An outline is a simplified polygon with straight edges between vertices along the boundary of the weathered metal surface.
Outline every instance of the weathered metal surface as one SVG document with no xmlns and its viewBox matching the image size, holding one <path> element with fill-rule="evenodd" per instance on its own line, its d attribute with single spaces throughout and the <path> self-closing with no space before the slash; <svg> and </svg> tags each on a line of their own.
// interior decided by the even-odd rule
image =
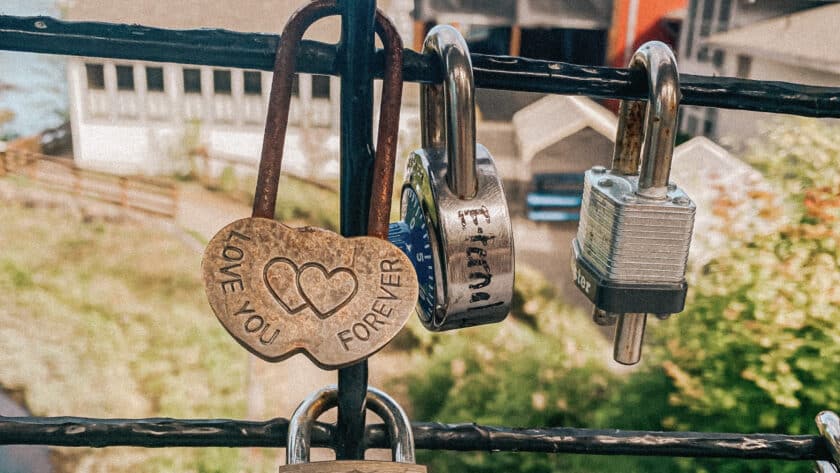
<svg viewBox="0 0 840 473">
<path fill-rule="evenodd" d="M 361 360 L 385 346 L 404 325 L 413 311 L 418 292 L 416 276 L 410 261 L 398 248 L 387 241 L 371 237 L 346 238 L 329 231 L 312 227 L 292 228 L 273 220 L 258 218 L 244 218 L 225 226 L 208 243 L 202 263 L 202 270 L 209 303 L 221 323 L 239 343 L 256 355 L 268 361 L 280 361 L 298 352 L 303 352 L 324 369 L 338 368 Z"/>
<path fill-rule="evenodd" d="M 340 221 L 340 232 L 346 236 L 362 235 L 371 213 L 369 204 L 373 190 L 370 185 L 375 174 L 372 170 L 372 87 L 371 56 L 375 50 L 373 39 L 376 10 L 375 0 L 344 1 L 339 4 L 341 17 L 341 42 L 338 53 L 341 76 L 340 117 L 341 206 Z M 335 451 L 337 459 L 364 459 L 362 439 L 366 417 L 366 396 L 368 384 L 368 362 L 364 360 L 356 364 L 339 370 L 338 375 L 339 393 Z"/>
<path fill-rule="evenodd" d="M 578 234 L 572 244 L 575 257 L 571 272 L 575 283 L 595 304 L 593 317 L 599 325 L 617 320 L 614 344 L 614 359 L 623 364 L 636 364 L 640 359 L 647 312 L 666 318 L 672 311 L 662 312 L 662 303 L 676 299 L 681 312 L 684 296 L 685 274 L 694 222 L 695 205 L 685 193 L 669 180 L 678 122 L 680 91 L 676 59 L 668 46 L 658 41 L 650 41 L 638 48 L 630 61 L 631 70 L 646 75 L 650 95 L 647 102 L 622 100 L 611 171 L 598 166 L 585 173 Z M 605 286 L 630 285 L 646 297 L 622 297 L 618 308 L 599 299 L 608 290 Z M 594 280 L 589 279 L 587 265 L 594 270 Z M 674 289 L 667 293 L 662 291 L 664 285 Z"/>
<path fill-rule="evenodd" d="M 837 414 L 831 411 L 822 411 L 816 417 L 816 423 L 819 431 L 826 443 L 826 445 L 832 459 L 833 464 L 836 469 L 840 469 L 840 419 Z"/>
<path fill-rule="evenodd" d="M 382 391 L 370 387 L 366 389 L 367 408 L 375 412 L 386 422 L 392 454 L 393 463 L 382 462 L 354 461 L 309 463 L 311 447 L 311 427 L 322 414 L 338 404 L 338 390 L 336 386 L 327 386 L 307 396 L 293 414 L 289 424 L 286 458 L 287 466 L 280 468 L 280 472 L 299 472 L 338 471 L 342 472 L 367 471 L 422 473 L 426 471 L 425 467 L 416 465 L 415 449 L 412 428 L 407 414 L 395 400 Z M 363 435 L 360 441 L 364 453 Z"/>
<path fill-rule="evenodd" d="M 169 30 L 137 25 L 110 24 L 91 22 L 67 22 L 48 17 L 20 17 L 0 15 L 0 49 L 95 57 L 104 57 L 271 70 L 279 39 L 277 35 L 232 32 L 223 30 Z M 647 86 L 642 77 L 632 79 L 628 70 L 504 56 L 471 54 L 476 86 L 482 88 L 550 93 L 620 99 L 645 99 Z M 721 77 L 710 77 L 684 74 L 680 76 L 682 104 L 819 117 L 840 117 L 840 88 L 813 86 L 773 81 L 759 81 Z M 336 46 L 304 40 L 297 61 L 298 72 L 337 75 L 340 68 Z M 414 82 L 440 82 L 443 74 L 436 61 L 410 50 L 404 50 L 403 80 Z M 381 79 L 384 67 L 383 53 L 379 50 L 373 64 L 373 73 Z"/>
<path fill-rule="evenodd" d="M 510 451 L 612 455 L 763 459 L 807 461 L 832 459 L 823 438 L 816 435 L 753 434 L 600 430 L 573 428 L 543 428 L 519 429 L 471 424 L 452 424 L 413 422 L 413 429 L 416 449 L 464 451 Z M 218 419 L 102 419 L 71 417 L 0 417 L 0 444 L 38 444 L 58 446 L 93 447 L 119 446 L 172 447 L 274 447 L 286 444 L 288 420 L 280 418 L 260 422 Z M 389 448 L 388 435 L 383 424 L 367 427 L 364 445 L 368 448 Z M 311 441 L 312 447 L 329 447 L 333 445 L 334 426 L 317 423 L 313 426 Z"/>
<path fill-rule="evenodd" d="M 428 471 L 425 466 L 413 464 L 407 464 L 379 461 L 347 460 L 339 461 L 325 461 L 281 466 L 278 473 L 363 473 L 367 472 L 378 473 L 424 473 Z"/>
<path fill-rule="evenodd" d="M 474 82 L 467 44 L 459 32 L 449 25 L 437 25 L 426 35 L 423 49 L 438 59 L 447 74 L 443 85 L 422 85 L 420 91 L 421 149 L 412 153 L 407 162 L 402 195 L 401 221 L 393 225 L 392 241 L 403 249 L 413 261 L 422 285 L 418 309 L 421 322 L 428 330 L 441 331 L 500 322 L 508 315 L 513 295 L 514 257 L 511 221 L 507 203 L 493 157 L 486 148 L 475 142 L 475 126 Z"/>
</svg>

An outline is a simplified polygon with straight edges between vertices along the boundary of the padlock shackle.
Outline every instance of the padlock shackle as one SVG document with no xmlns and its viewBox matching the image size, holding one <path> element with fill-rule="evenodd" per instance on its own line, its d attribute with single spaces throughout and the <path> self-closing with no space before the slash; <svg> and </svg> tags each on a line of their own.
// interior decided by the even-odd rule
<svg viewBox="0 0 840 473">
<path fill-rule="evenodd" d="M 321 389 L 310 395 L 296 408 L 290 420 L 288 429 L 286 453 L 286 464 L 308 463 L 310 459 L 311 441 L 311 427 L 323 413 L 338 405 L 338 388 L 334 384 Z M 369 386 L 366 397 L 366 407 L 377 414 L 385 423 L 391 440 L 392 458 L 394 462 L 416 464 L 413 432 L 408 416 L 399 404 L 392 398 L 384 392 Z"/>
<path fill-rule="evenodd" d="M 447 152 L 447 171 L 446 178 L 449 190 L 460 199 L 471 199 L 477 194 L 478 188 L 476 165 L 476 133 L 473 71 L 468 47 L 462 35 L 450 25 L 438 25 L 431 29 L 424 40 L 423 53 L 435 55 L 440 61 L 444 77 L 443 84 L 420 84 L 421 144 L 423 148 L 445 148 Z"/>
<path fill-rule="evenodd" d="M 291 101 L 293 81 L 298 48 L 304 33 L 310 25 L 322 18 L 340 13 L 340 8 L 337 0 L 315 0 L 295 12 L 284 27 L 276 54 L 266 122 L 252 215 L 253 217 L 274 218 L 278 187 Z M 368 234 L 383 239 L 387 238 L 391 202 L 402 91 L 403 42 L 394 24 L 377 8 L 375 19 L 376 33 L 383 43 L 385 51 L 385 74 L 383 84 L 368 226 Z"/>
<path fill-rule="evenodd" d="M 826 444 L 827 449 L 832 458 L 835 468 L 840 469 L 840 418 L 835 412 L 829 411 L 822 411 L 815 418 L 818 429 Z"/>
<path fill-rule="evenodd" d="M 642 45 L 634 54 L 629 65 L 632 74 L 642 72 L 647 76 L 649 96 L 647 105 L 640 101 L 622 101 L 620 109 L 619 122 L 613 158 L 613 169 L 625 175 L 639 174 L 638 194 L 646 198 L 662 199 L 666 197 L 678 122 L 678 111 L 680 100 L 679 76 L 675 57 L 669 46 L 659 41 L 651 41 Z M 640 112 L 645 109 L 643 122 Z M 639 170 L 639 158 L 642 163 Z"/>
</svg>

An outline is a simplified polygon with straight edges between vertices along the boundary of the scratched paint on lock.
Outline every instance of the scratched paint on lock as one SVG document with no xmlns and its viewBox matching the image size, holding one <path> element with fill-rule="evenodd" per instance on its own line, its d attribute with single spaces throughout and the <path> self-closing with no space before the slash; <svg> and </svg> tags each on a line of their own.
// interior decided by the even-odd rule
<svg viewBox="0 0 840 473">
<path fill-rule="evenodd" d="M 404 325 L 413 311 L 418 295 L 417 278 L 410 260 L 398 248 L 387 241 L 371 237 L 345 238 L 333 232 L 312 227 L 292 228 L 270 219 L 246 218 L 230 223 L 216 234 L 206 248 L 202 264 L 205 287 L 210 305 L 220 322 L 236 340 L 254 354 L 268 361 L 279 361 L 301 351 L 322 368 L 336 368 L 357 362 L 385 346 Z"/>
</svg>

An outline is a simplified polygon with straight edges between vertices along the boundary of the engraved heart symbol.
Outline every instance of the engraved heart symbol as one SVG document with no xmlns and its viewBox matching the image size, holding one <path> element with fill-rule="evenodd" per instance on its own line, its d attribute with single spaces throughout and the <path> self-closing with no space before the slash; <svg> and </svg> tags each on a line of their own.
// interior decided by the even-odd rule
<svg viewBox="0 0 840 473">
<path fill-rule="evenodd" d="M 299 269 L 297 276 L 297 286 L 303 298 L 319 318 L 326 319 L 349 303 L 356 294 L 358 289 L 357 278 L 349 268 L 340 267 L 328 272 L 323 266 L 317 263 L 306 263 Z"/>
<path fill-rule="evenodd" d="M 279 361 L 302 352 L 324 369 L 338 368 L 358 362 L 384 347 L 406 323 L 416 304 L 419 290 L 416 274 L 409 258 L 392 243 L 372 237 L 345 238 L 330 231 L 314 228 L 291 228 L 276 221 L 262 218 L 246 218 L 231 223 L 220 230 L 208 244 L 201 264 L 208 300 L 213 311 L 226 330 L 244 347 L 266 361 Z"/>
<path fill-rule="evenodd" d="M 329 271 L 323 266 L 317 263 L 307 263 L 300 267 L 290 259 L 282 257 L 277 257 L 272 259 L 266 264 L 264 272 L 264 280 L 267 288 L 281 306 L 290 314 L 295 314 L 308 308 L 320 318 L 325 319 L 329 317 L 349 303 L 356 293 L 358 288 L 357 279 L 350 268 L 340 267 Z"/>
<path fill-rule="evenodd" d="M 298 281 L 299 268 L 294 262 L 286 258 L 278 257 L 269 261 L 264 270 L 264 282 L 269 291 L 280 305 L 290 314 L 295 314 L 305 309 L 311 304 L 303 298 L 299 290 Z"/>
</svg>

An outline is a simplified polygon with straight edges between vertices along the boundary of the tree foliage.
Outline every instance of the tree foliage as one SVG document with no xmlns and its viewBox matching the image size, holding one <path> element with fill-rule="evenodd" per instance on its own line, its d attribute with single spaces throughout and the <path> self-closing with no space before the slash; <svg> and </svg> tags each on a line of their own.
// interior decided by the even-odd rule
<svg viewBox="0 0 840 473">
<path fill-rule="evenodd" d="M 786 217 L 780 230 L 757 236 L 727 235 L 732 239 L 715 258 L 693 273 L 687 310 L 665 322 L 651 324 L 643 366 L 625 377 L 607 370 L 608 353 L 590 348 L 605 343 L 584 315 L 561 306 L 545 286 L 518 279 L 518 320 L 531 320 L 534 330 L 507 322 L 502 327 L 438 340 L 430 358 L 419 367 L 409 392 L 418 418 L 452 422 L 465 421 L 518 426 L 575 426 L 637 429 L 815 434 L 814 416 L 823 409 L 840 410 L 840 155 L 840 129 L 824 122 L 797 119 L 779 123 L 754 145 L 748 158 L 782 192 Z M 768 472 L 813 471 L 811 462 L 787 462 L 645 458 L 617 458 L 552 455 L 435 453 L 424 458 L 435 471 L 520 472 L 627 470 L 632 471 Z"/>
<path fill-rule="evenodd" d="M 648 358 L 647 368 L 633 375 L 621 392 L 645 392 L 655 385 L 662 406 L 641 405 L 651 412 L 637 414 L 638 427 L 689 430 L 815 434 L 814 416 L 822 409 L 840 410 L 840 279 L 840 222 L 837 218 L 840 198 L 840 134 L 837 127 L 814 120 L 792 120 L 780 123 L 757 143 L 748 157 L 784 192 L 789 223 L 776 232 L 744 241 L 732 241 L 729 249 L 705 266 L 692 281 L 687 310 L 657 330 L 659 342 Z M 688 470 L 743 471 L 811 471 L 811 465 L 804 463 L 728 462 L 686 462 Z M 602 413 L 603 418 L 619 419 L 614 405 L 612 413 Z"/>
</svg>

